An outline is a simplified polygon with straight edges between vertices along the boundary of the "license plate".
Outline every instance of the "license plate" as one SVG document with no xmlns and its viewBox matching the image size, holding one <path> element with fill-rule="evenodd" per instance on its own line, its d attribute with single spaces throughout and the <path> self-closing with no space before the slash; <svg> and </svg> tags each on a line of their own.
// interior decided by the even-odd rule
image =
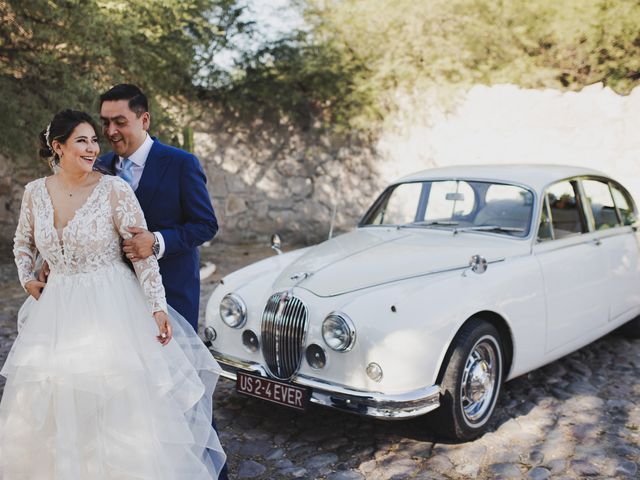
<svg viewBox="0 0 640 480">
<path fill-rule="evenodd" d="M 236 385 L 237 392 L 300 410 L 305 410 L 309 400 L 310 394 L 309 389 L 270 379 L 253 375 L 238 370 L 237 374 Z"/>
</svg>

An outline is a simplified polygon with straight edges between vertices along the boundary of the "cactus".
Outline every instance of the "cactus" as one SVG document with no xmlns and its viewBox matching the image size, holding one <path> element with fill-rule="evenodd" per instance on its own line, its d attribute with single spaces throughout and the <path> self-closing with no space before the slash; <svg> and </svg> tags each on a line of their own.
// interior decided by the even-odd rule
<svg viewBox="0 0 640 480">
<path fill-rule="evenodd" d="M 182 134 L 183 137 L 182 148 L 187 151 L 193 153 L 194 149 L 194 135 L 193 128 L 189 126 L 185 126 L 183 129 Z"/>
</svg>

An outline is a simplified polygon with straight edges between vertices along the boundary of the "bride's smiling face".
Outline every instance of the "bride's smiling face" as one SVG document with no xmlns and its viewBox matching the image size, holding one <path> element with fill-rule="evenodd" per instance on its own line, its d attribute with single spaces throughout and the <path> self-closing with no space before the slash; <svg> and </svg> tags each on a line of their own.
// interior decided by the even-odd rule
<svg viewBox="0 0 640 480">
<path fill-rule="evenodd" d="M 80 123 L 73 131 L 64 144 L 54 140 L 52 146 L 54 150 L 60 158 L 60 167 L 66 172 L 72 174 L 88 173 L 92 171 L 96 159 L 100 151 L 97 136 L 92 126 L 87 123 Z"/>
</svg>

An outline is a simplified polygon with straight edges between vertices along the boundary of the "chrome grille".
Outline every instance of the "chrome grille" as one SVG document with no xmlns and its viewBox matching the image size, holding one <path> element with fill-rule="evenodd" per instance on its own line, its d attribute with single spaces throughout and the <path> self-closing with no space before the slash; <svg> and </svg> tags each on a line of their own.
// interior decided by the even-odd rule
<svg viewBox="0 0 640 480">
<path fill-rule="evenodd" d="M 274 377 L 285 380 L 290 379 L 298 370 L 302 360 L 304 343 L 307 329 L 308 311 L 306 306 L 300 299 L 285 292 L 281 292 L 270 296 L 262 316 L 262 352 L 269 371 Z"/>
</svg>

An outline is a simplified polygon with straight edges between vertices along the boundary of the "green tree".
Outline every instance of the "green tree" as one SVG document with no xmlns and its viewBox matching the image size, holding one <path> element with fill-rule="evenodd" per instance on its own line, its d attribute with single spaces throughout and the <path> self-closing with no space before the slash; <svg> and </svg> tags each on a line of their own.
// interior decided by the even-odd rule
<svg viewBox="0 0 640 480">
<path fill-rule="evenodd" d="M 564 89 L 578 89 L 591 83 L 602 82 L 620 93 L 628 93 L 640 81 L 640 3 L 635 0 L 489 0 L 433 0 L 418 2 L 410 0 L 307 0 L 306 14 L 316 42 L 329 44 L 345 58 L 364 66 L 353 81 L 353 92 L 367 92 L 367 98 L 375 99 L 376 107 L 362 111 L 366 114 L 376 110 L 382 116 L 387 109 L 394 107 L 394 96 L 398 91 L 413 92 L 417 90 L 459 88 L 475 84 L 512 83 L 525 87 L 548 87 Z"/>
<path fill-rule="evenodd" d="M 112 85 L 122 82 L 137 83 L 153 98 L 155 132 L 171 129 L 173 117 L 192 96 L 194 89 L 192 80 L 196 72 L 204 68 L 212 70 L 211 58 L 217 50 L 227 44 L 234 33 L 248 26 L 239 21 L 241 9 L 234 0 L 0 0 L 0 93 L 2 113 L 0 117 L 0 152 L 12 156 L 34 151 L 37 134 L 44 127 L 55 112 L 63 108 L 83 109 L 97 114 L 97 96 Z"/>
<path fill-rule="evenodd" d="M 34 150 L 36 136 L 57 109 L 71 107 L 96 112 L 98 93 L 123 80 L 141 85 L 154 101 L 154 133 L 169 138 L 179 137 L 176 120 L 197 112 L 230 112 L 229 118 L 252 118 L 259 116 L 267 120 L 293 122 L 305 128 L 374 129 L 390 110 L 397 108 L 397 92 L 457 89 L 479 83 L 488 84 L 508 82 L 525 87 L 579 88 L 600 81 L 621 93 L 628 93 L 640 80 L 640 3 L 636 0 L 399 0 L 290 0 L 304 9 L 309 28 L 242 55 L 231 72 L 220 69 L 214 61 L 221 48 L 232 48 L 237 34 L 250 31 L 251 23 L 242 20 L 242 0 L 0 0 L 0 129 L 0 152 L 11 156 Z M 203 100 L 204 108 L 193 100 Z"/>
<path fill-rule="evenodd" d="M 255 52 L 245 53 L 237 63 L 235 74 L 229 77 L 226 82 L 202 91 L 202 98 L 212 100 L 232 115 L 245 120 L 258 117 L 270 122 L 287 121 L 305 129 L 330 126 L 334 128 L 348 125 L 350 119 L 373 103 L 366 93 L 356 91 L 356 81 L 362 74 L 363 66 L 334 48 L 330 42 L 315 42 L 304 31 L 265 45 Z"/>
</svg>

